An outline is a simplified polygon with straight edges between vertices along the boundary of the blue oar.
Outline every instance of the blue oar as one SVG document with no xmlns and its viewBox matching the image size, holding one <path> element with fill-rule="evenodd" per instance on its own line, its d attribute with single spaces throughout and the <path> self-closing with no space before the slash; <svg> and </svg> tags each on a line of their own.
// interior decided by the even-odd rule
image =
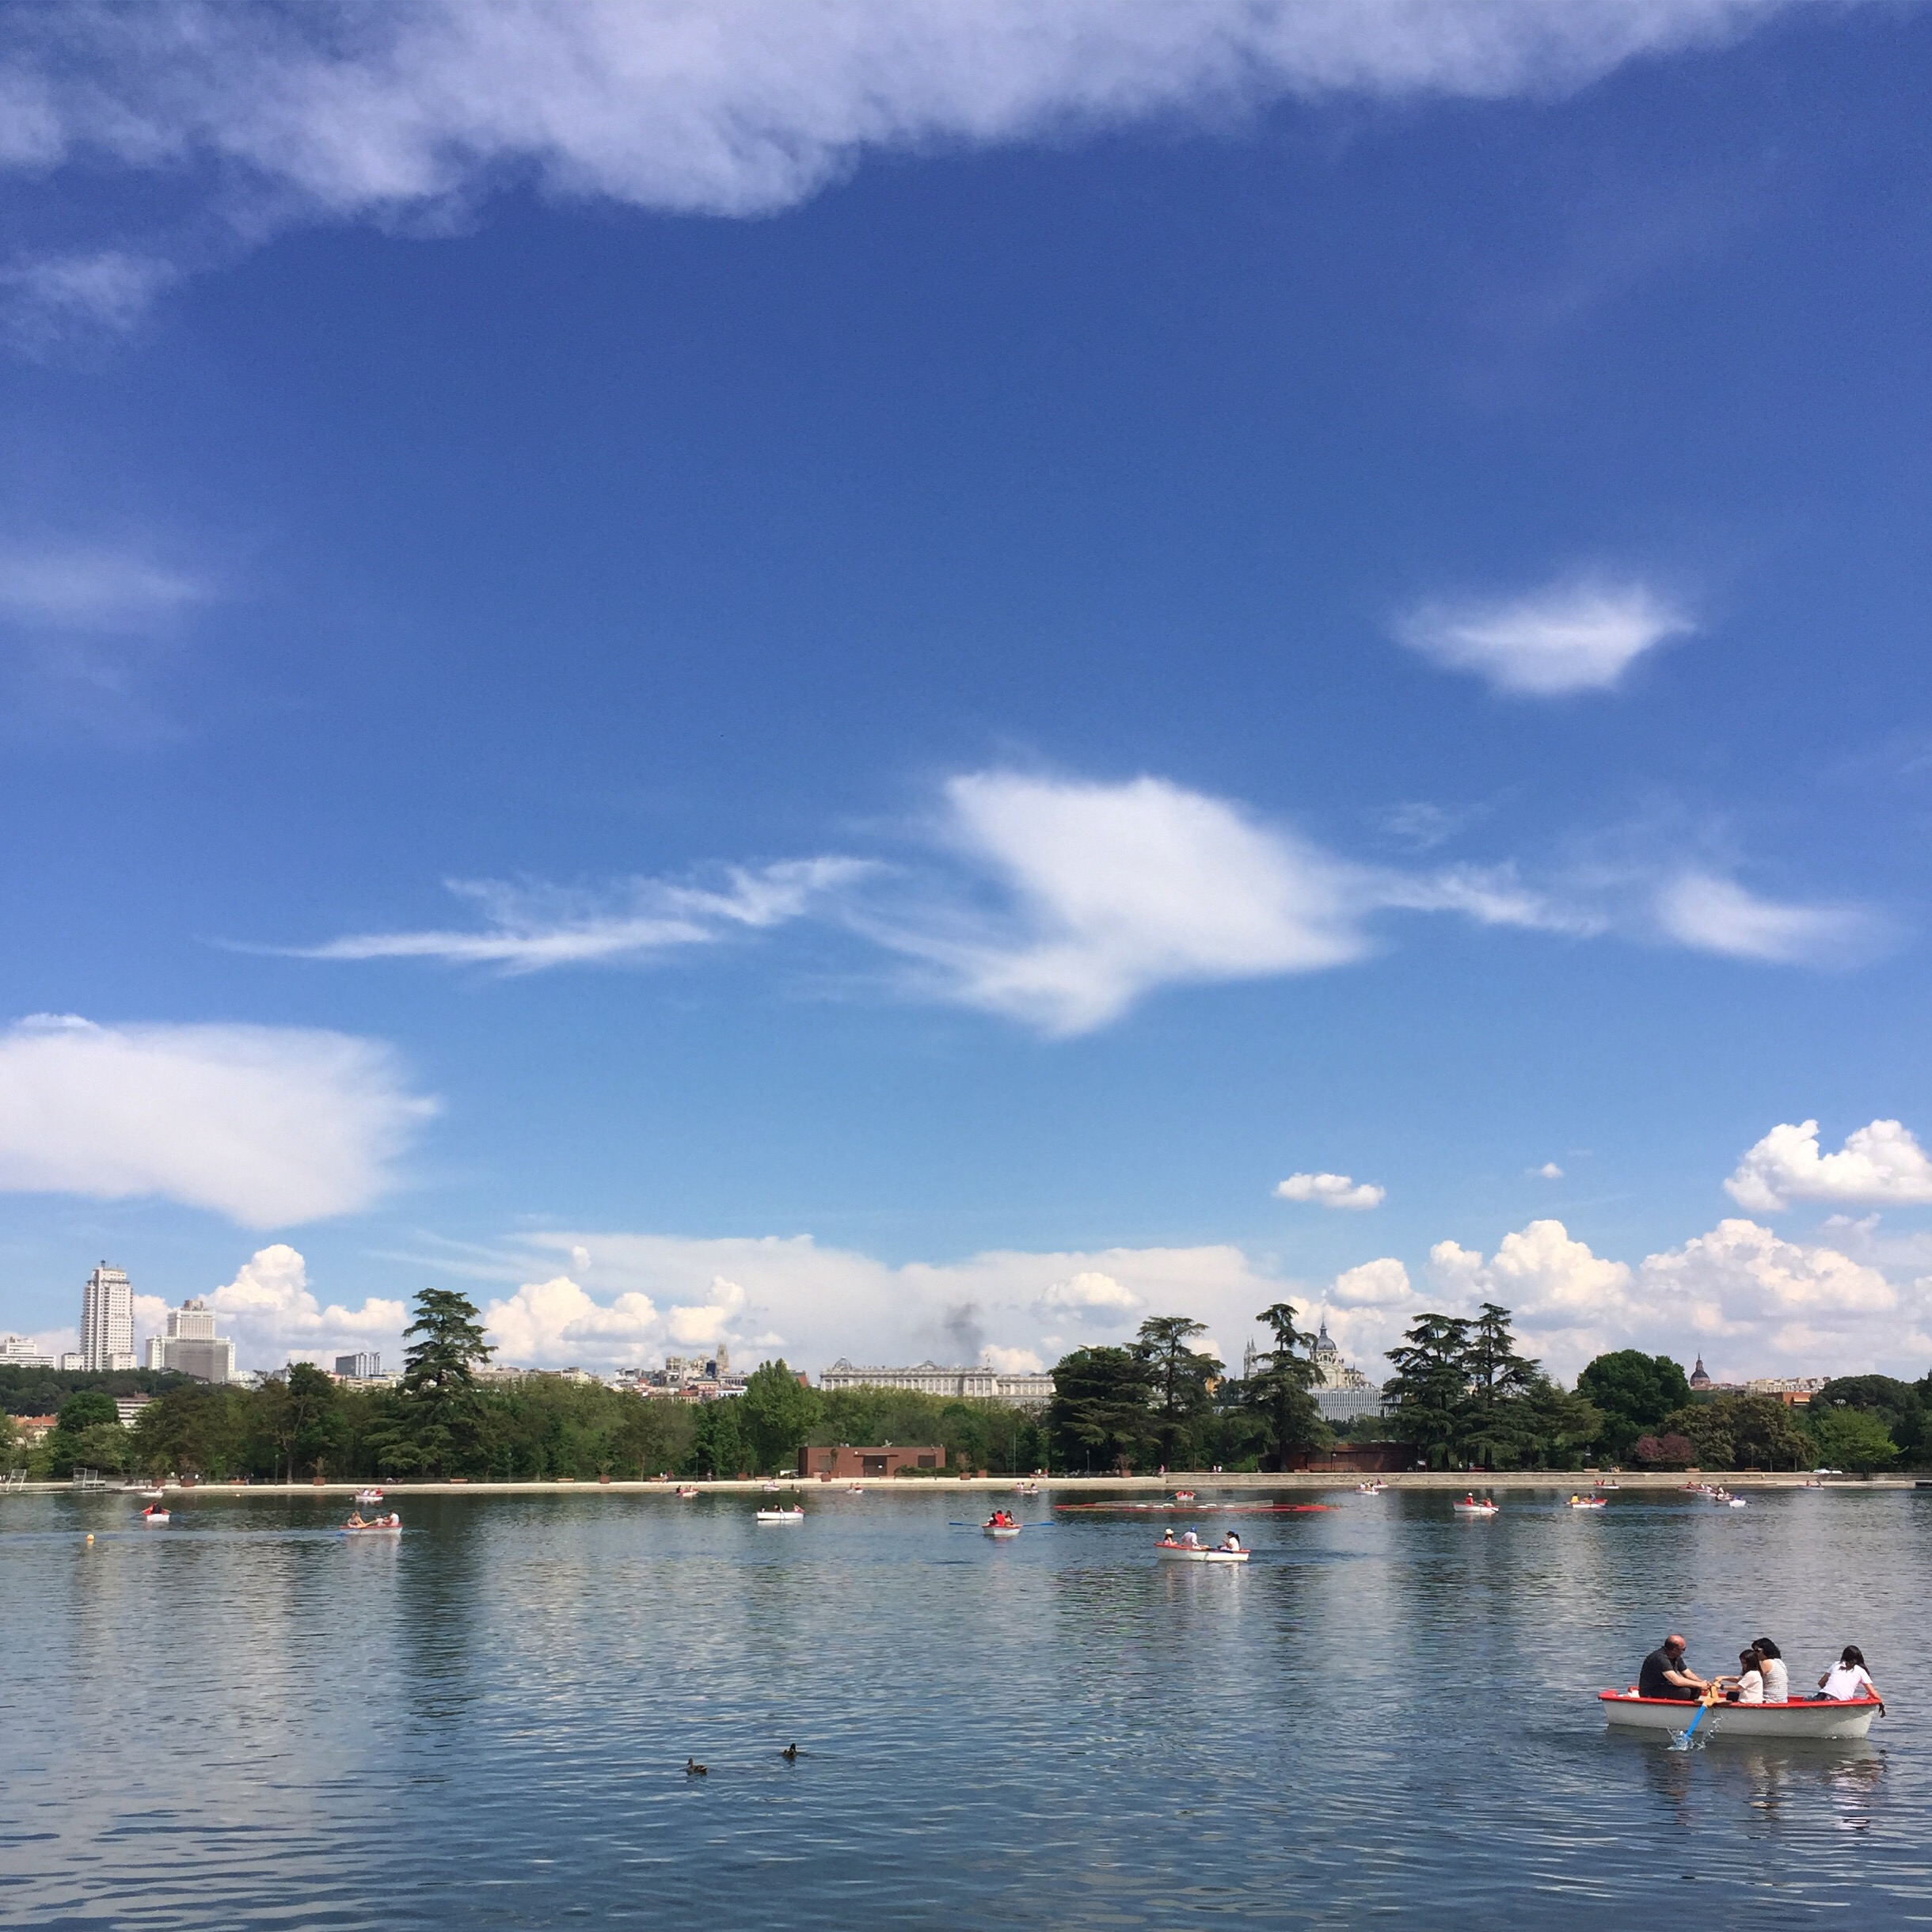
<svg viewBox="0 0 1932 1932">
<path fill-rule="evenodd" d="M 1706 1710 L 1710 1710 L 1717 1699 L 1707 1697 L 1700 1705 L 1699 1709 L 1690 1724 L 1673 1743 L 1672 1748 L 1683 1749 L 1690 1748 L 1690 1741 Z"/>
</svg>

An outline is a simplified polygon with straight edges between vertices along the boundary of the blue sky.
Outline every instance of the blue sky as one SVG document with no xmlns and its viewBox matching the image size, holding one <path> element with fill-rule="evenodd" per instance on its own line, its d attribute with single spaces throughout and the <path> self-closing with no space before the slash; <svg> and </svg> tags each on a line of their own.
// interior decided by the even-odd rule
<svg viewBox="0 0 1932 1932">
<path fill-rule="evenodd" d="M 1932 1342 L 1923 949 L 1929 795 L 1926 98 L 1932 17 L 1918 6 L 1512 1 L 1288 9 L 822 5 L 344 9 L 328 47 L 275 10 L 29 9 L 8 74 L 0 447 L 0 776 L 6 809 L 0 1086 L 0 1324 L 56 1341 L 103 1254 L 159 1303 L 217 1290 L 252 1366 L 378 1341 L 428 1280 L 471 1281 L 510 1359 L 607 1364 L 724 1337 L 744 1356 L 1053 1355 L 1175 1310 L 1236 1355 L 1265 1300 L 1299 1296 L 1368 1360 L 1421 1308 L 1503 1299 L 1556 1369 L 1632 1341 L 1740 1374 L 1925 1367 Z"/>
</svg>

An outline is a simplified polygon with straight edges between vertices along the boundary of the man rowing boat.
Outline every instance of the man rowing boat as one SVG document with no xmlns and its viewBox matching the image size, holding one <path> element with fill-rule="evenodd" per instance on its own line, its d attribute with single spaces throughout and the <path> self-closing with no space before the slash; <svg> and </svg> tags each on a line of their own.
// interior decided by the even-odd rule
<svg viewBox="0 0 1932 1932">
<path fill-rule="evenodd" d="M 1659 1648 L 1645 1658 L 1640 1672 L 1638 1694 L 1641 1698 L 1692 1702 L 1698 1701 L 1711 1689 L 1707 1681 L 1687 1667 L 1685 1638 L 1673 1633 L 1667 1636 Z"/>
</svg>

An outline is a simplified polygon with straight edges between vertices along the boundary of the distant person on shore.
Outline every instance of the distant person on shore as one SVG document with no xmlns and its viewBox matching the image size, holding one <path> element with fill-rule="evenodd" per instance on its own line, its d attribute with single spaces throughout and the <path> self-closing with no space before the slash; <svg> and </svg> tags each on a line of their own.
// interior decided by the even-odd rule
<svg viewBox="0 0 1932 1932">
<path fill-rule="evenodd" d="M 1862 1650 L 1856 1645 L 1846 1645 L 1842 1652 L 1840 1662 L 1818 1680 L 1824 1700 L 1850 1701 L 1881 1695 L 1866 1668 Z"/>
<path fill-rule="evenodd" d="M 1768 1637 L 1760 1637 L 1754 1640 L 1752 1646 L 1760 1658 L 1759 1669 L 1763 1680 L 1763 1702 L 1769 1703 L 1788 1702 L 1789 1696 L 1788 1669 L 1778 1645 Z"/>
<path fill-rule="evenodd" d="M 1638 1689 L 1640 1697 L 1686 1702 L 1698 1702 L 1710 1687 L 1707 1681 L 1688 1668 L 1686 1659 L 1686 1641 L 1680 1634 L 1668 1634 L 1657 1649 L 1645 1657 L 1641 1668 Z"/>
</svg>

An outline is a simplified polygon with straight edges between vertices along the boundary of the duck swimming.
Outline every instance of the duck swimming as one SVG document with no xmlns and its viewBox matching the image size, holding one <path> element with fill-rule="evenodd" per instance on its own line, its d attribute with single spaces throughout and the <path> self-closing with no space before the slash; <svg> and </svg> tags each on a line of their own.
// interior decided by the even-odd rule
<svg viewBox="0 0 1932 1932">
<path fill-rule="evenodd" d="M 780 1751 L 781 1757 L 789 1762 L 795 1762 L 799 1755 L 798 1748 L 794 1742 Z"/>
<path fill-rule="evenodd" d="M 685 1769 L 686 1776 L 703 1776 L 708 1774 L 708 1767 L 688 1756 Z"/>
</svg>

